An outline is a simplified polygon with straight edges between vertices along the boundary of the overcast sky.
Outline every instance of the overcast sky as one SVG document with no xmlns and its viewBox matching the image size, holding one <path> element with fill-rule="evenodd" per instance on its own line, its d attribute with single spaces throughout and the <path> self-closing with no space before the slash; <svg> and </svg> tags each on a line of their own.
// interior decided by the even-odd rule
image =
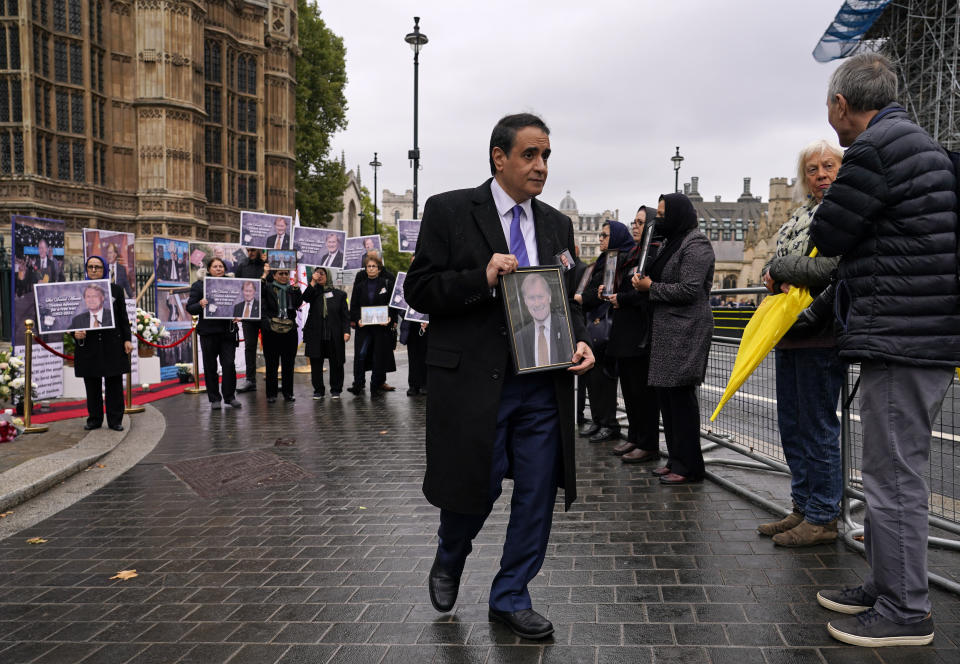
<svg viewBox="0 0 960 664">
<path fill-rule="evenodd" d="M 382 164 L 377 187 L 400 193 L 412 187 L 412 170 L 406 156 L 413 143 L 413 53 L 403 39 L 412 29 L 415 14 L 429 41 L 420 55 L 419 138 L 421 152 L 420 209 L 428 196 L 445 190 L 477 186 L 489 176 L 486 152 L 492 127 L 503 114 L 527 110 L 541 115 L 551 129 L 552 154 L 543 200 L 555 207 L 568 189 L 583 213 L 620 209 L 620 219 L 631 218 L 639 204 L 655 204 L 659 195 L 673 190 L 674 175 L 670 159 L 677 145 L 685 158 L 680 173 L 681 183 L 699 175 L 703 198 L 735 199 L 742 191 L 743 177 L 752 177 L 752 193 L 768 199 L 770 177 L 792 177 L 800 147 L 817 138 L 837 139 L 826 119 L 825 97 L 828 77 L 838 63 L 818 64 L 810 54 L 843 2 L 839 0 L 696 0 L 648 1 L 452 1 L 366 0 L 321 4 L 321 16 L 346 45 L 348 128 L 333 137 L 334 155 L 344 151 L 349 169 L 360 164 L 363 184 L 373 191 L 373 172 L 368 165 L 376 151 Z"/>
</svg>

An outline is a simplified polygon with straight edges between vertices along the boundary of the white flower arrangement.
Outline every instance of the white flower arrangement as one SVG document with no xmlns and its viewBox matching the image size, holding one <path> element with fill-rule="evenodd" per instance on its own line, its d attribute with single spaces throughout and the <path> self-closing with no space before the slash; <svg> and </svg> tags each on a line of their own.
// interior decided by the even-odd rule
<svg viewBox="0 0 960 664">
<path fill-rule="evenodd" d="M 137 308 L 135 321 L 137 333 L 146 340 L 153 343 L 157 343 L 162 340 L 168 338 L 170 334 L 153 313 Z"/>
<path fill-rule="evenodd" d="M 22 400 L 26 382 L 24 374 L 25 363 L 23 359 L 15 355 L 9 350 L 0 351 L 0 397 L 4 400 L 18 401 Z M 37 384 L 32 382 L 32 396 L 36 394 Z"/>
</svg>

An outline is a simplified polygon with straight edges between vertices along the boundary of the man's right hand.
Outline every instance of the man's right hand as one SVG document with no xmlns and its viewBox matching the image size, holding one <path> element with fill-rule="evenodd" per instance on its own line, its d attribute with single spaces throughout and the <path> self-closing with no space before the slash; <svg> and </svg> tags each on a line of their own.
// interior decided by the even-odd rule
<svg viewBox="0 0 960 664">
<path fill-rule="evenodd" d="M 488 286 L 492 288 L 496 286 L 498 281 L 499 276 L 515 272 L 518 266 L 518 262 L 515 256 L 511 254 L 504 254 L 494 253 L 491 258 L 486 268 L 486 273 Z"/>
</svg>

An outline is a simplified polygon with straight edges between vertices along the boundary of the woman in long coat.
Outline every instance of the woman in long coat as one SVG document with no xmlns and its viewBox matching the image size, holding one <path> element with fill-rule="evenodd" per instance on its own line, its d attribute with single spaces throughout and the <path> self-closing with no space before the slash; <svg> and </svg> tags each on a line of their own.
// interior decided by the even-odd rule
<svg viewBox="0 0 960 664">
<path fill-rule="evenodd" d="M 355 282 L 350 300 L 350 318 L 357 331 L 354 341 L 355 346 L 354 383 L 348 390 L 355 395 L 363 393 L 365 386 L 365 371 L 371 370 L 371 393 L 382 391 L 392 391 L 396 389 L 386 383 L 386 374 L 397 370 L 393 353 L 395 340 L 396 314 L 395 309 L 389 308 L 389 319 L 387 325 L 362 325 L 361 320 L 361 308 L 367 306 L 389 306 L 394 279 L 384 270 L 382 261 L 378 257 L 368 254 L 364 261 L 365 277 L 359 279 Z"/>
<path fill-rule="evenodd" d="M 325 358 L 329 361 L 330 373 L 330 386 L 332 398 L 338 399 L 343 389 L 345 356 L 345 344 L 350 338 L 350 318 L 345 291 L 332 287 L 329 269 L 318 267 L 313 271 L 310 283 L 302 294 L 303 301 L 310 304 L 309 312 L 303 328 L 303 337 L 305 344 L 305 355 L 310 358 L 312 383 L 314 390 L 314 399 L 321 399 L 325 394 L 323 379 L 323 362 Z"/>
<path fill-rule="evenodd" d="M 188 313 L 199 316 L 197 331 L 201 349 L 206 390 L 209 401 L 213 410 L 221 409 L 221 401 L 234 408 L 239 408 L 243 405 L 235 399 L 236 381 L 235 356 L 236 346 L 236 320 L 205 318 L 204 313 L 208 303 L 204 295 L 204 279 L 199 279 L 192 284 L 189 297 L 185 307 Z M 213 257 L 206 264 L 207 274 L 212 277 L 224 277 L 226 270 L 226 265 L 222 259 Z M 222 396 L 218 372 L 218 359 L 222 372 Z"/>
<path fill-rule="evenodd" d="M 696 387 L 704 380 L 713 330 L 713 320 L 709 302 L 714 270 L 715 256 L 709 240 L 699 231 L 696 211 L 686 195 L 675 193 L 661 196 L 658 207 L 657 231 L 663 235 L 661 247 L 646 276 L 634 275 L 632 282 L 637 291 L 648 291 L 653 320 L 648 384 L 656 389 L 669 456 L 668 464 L 652 471 L 665 484 L 680 484 L 703 481 L 704 467 L 699 434 L 700 418 Z"/>
<path fill-rule="evenodd" d="M 106 392 L 106 413 L 108 428 L 117 431 L 123 431 L 122 420 L 124 412 L 123 381 L 122 376 L 131 371 L 130 356 L 133 347 L 131 328 L 127 315 L 123 289 L 115 284 L 110 284 L 114 327 L 73 332 L 75 342 L 74 368 L 76 377 L 84 379 L 88 416 L 84 429 L 88 430 L 101 428 L 104 415 L 104 401 L 101 390 Z M 85 263 L 87 278 L 93 280 L 105 279 L 105 260 L 98 256 L 90 256 Z"/>
<path fill-rule="evenodd" d="M 301 290 L 289 283 L 290 272 L 286 270 L 271 272 L 269 264 L 264 264 L 265 276 L 262 286 L 261 331 L 265 365 L 265 380 L 267 403 L 275 403 L 278 391 L 278 367 L 281 374 L 280 392 L 286 402 L 295 402 L 294 389 L 294 370 L 298 341 L 296 322 L 296 311 L 302 300 Z M 280 333 L 274 331 L 270 321 L 274 318 L 289 320 L 292 324 L 287 332 Z"/>
</svg>

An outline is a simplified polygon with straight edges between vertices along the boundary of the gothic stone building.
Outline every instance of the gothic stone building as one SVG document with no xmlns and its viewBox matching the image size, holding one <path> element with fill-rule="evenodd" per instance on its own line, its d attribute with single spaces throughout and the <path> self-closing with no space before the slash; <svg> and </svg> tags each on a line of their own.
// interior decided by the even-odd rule
<svg viewBox="0 0 960 664">
<path fill-rule="evenodd" d="M 236 242 L 241 209 L 294 214 L 295 59 L 298 51 L 295 0 L 2 0 L 0 14 L 0 205 L 4 213 L 64 219 L 68 233 L 88 227 L 134 232 L 144 244 L 154 235 Z"/>
</svg>

